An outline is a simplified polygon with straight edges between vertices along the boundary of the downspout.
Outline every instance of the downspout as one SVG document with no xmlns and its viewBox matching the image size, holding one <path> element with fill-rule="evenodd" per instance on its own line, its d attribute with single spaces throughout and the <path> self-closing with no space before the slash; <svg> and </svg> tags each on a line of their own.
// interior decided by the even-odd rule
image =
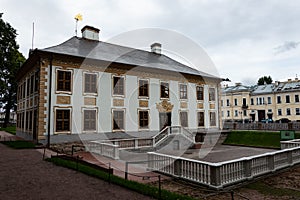
<svg viewBox="0 0 300 200">
<path fill-rule="evenodd" d="M 49 94 L 48 110 L 48 125 L 47 130 L 48 128 L 47 139 L 47 148 L 50 148 L 50 130 L 51 124 L 50 126 L 51 122 L 51 110 L 52 112 L 51 105 L 51 101 L 52 85 L 52 68 L 53 54 L 51 54 L 49 64 L 49 89 L 48 96 Z"/>
</svg>

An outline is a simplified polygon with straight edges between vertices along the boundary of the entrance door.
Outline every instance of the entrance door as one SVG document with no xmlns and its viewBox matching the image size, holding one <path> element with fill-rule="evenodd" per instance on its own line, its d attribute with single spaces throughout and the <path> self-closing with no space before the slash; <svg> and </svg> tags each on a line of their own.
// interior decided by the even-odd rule
<svg viewBox="0 0 300 200">
<path fill-rule="evenodd" d="M 171 112 L 167 112 L 169 113 L 159 113 L 159 120 L 160 130 L 164 129 L 166 126 L 171 126 Z"/>
<path fill-rule="evenodd" d="M 261 120 L 265 119 L 266 118 L 265 111 L 266 110 L 258 110 L 258 121 L 261 122 Z"/>
</svg>

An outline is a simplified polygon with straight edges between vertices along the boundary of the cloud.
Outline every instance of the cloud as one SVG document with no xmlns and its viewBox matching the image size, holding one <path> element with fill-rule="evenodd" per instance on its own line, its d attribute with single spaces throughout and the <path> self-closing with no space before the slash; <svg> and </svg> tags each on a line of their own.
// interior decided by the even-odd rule
<svg viewBox="0 0 300 200">
<path fill-rule="evenodd" d="M 283 42 L 285 43 L 274 48 L 275 52 L 275 55 L 278 54 L 286 52 L 297 48 L 300 43 L 300 42 L 290 41 L 285 41 L 287 42 Z"/>
</svg>

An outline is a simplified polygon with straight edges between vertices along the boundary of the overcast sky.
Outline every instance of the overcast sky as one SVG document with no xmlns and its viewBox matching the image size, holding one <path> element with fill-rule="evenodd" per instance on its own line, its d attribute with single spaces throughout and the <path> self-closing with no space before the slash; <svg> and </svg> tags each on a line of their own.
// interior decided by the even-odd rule
<svg viewBox="0 0 300 200">
<path fill-rule="evenodd" d="M 78 33 L 84 25 L 91 25 L 101 29 L 100 40 L 105 41 L 120 34 L 137 29 L 150 28 L 159 28 L 177 32 L 189 38 L 204 49 L 215 65 L 221 77 L 231 79 L 232 83 L 239 82 L 246 84 L 255 84 L 260 76 L 269 75 L 275 80 L 284 80 L 300 76 L 300 0 L 294 0 L 163 0 L 141 0 L 137 1 L 121 0 L 91 0 L 87 1 L 71 0 L 28 0 L 24 1 L 10 0 L 0 0 L 1 10 L 4 20 L 8 22 L 16 29 L 18 34 L 17 41 L 24 56 L 28 58 L 28 51 L 31 47 L 32 29 L 33 21 L 35 26 L 34 48 L 43 48 L 56 45 L 74 36 L 75 24 L 74 16 L 80 12 L 83 16 L 83 20 L 78 23 Z M 160 41 L 164 45 L 164 41 Z"/>
</svg>

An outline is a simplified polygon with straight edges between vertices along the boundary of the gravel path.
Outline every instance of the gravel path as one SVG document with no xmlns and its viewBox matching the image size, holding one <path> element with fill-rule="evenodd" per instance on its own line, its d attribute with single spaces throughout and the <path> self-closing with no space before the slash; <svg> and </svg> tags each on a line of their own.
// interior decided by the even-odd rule
<svg viewBox="0 0 300 200">
<path fill-rule="evenodd" d="M 0 199 L 6 200 L 15 199 L 27 199 L 25 200 L 38 199 L 48 200 L 57 199 L 64 199 L 73 200 L 86 199 L 90 200 L 95 199 L 102 199 L 109 200 L 124 199 L 133 200 L 142 199 L 147 200 L 151 198 L 126 189 L 86 175 L 62 167 L 56 166 L 51 163 L 42 160 L 42 155 L 35 150 L 13 150 L 0 143 Z"/>
</svg>

